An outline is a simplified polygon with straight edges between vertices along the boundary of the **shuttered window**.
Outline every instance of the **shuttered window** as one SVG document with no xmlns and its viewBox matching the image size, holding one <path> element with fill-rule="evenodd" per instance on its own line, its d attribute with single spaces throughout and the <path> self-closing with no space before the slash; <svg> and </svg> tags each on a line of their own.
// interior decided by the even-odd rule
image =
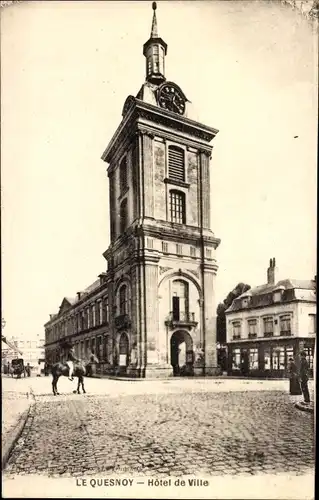
<svg viewBox="0 0 319 500">
<path fill-rule="evenodd" d="M 169 146 L 168 151 L 168 177 L 171 179 L 184 182 L 185 180 L 185 170 L 184 151 L 183 149 L 175 146 Z"/>
<path fill-rule="evenodd" d="M 126 191 L 127 187 L 127 167 L 126 156 L 122 161 L 120 165 L 120 193 L 122 194 Z"/>
</svg>

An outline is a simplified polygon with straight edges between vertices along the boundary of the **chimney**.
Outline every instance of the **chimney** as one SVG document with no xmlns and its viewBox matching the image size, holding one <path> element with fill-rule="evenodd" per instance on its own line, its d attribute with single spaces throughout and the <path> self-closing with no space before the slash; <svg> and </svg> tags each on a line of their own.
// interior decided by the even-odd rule
<svg viewBox="0 0 319 500">
<path fill-rule="evenodd" d="M 271 258 L 273 259 L 270 259 L 269 267 L 267 270 L 267 283 L 270 284 L 275 284 L 276 282 L 276 271 L 277 271 L 275 258 Z"/>
<path fill-rule="evenodd" d="M 81 298 L 81 292 L 77 292 L 77 297 L 79 301 Z"/>
</svg>

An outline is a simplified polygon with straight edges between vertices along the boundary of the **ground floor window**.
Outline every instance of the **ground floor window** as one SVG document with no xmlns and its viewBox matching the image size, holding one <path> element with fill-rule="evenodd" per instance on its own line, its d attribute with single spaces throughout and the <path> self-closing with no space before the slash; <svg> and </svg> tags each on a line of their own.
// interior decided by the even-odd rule
<svg viewBox="0 0 319 500">
<path fill-rule="evenodd" d="M 83 358 L 84 356 L 84 341 L 81 341 L 80 344 L 80 357 Z"/>
<path fill-rule="evenodd" d="M 239 348 L 233 350 L 232 361 L 232 369 L 234 370 L 238 370 L 240 369 L 241 359 L 241 353 Z"/>
<path fill-rule="evenodd" d="M 100 335 L 97 339 L 97 353 L 96 353 L 100 362 L 104 361 L 103 360 L 103 345 L 102 338 Z"/>
<path fill-rule="evenodd" d="M 88 357 L 89 355 L 90 347 L 90 343 L 89 339 L 86 339 L 85 342 L 85 356 Z"/>
<path fill-rule="evenodd" d="M 269 349 L 265 349 L 264 354 L 264 369 L 267 370 L 271 370 L 271 350 Z"/>
<path fill-rule="evenodd" d="M 309 367 L 309 369 L 313 370 L 313 359 L 314 349 L 311 347 L 306 347 L 303 349 L 306 355 L 306 357 Z"/>
<path fill-rule="evenodd" d="M 269 372 L 270 377 L 272 372 L 279 372 L 278 375 L 283 376 L 287 373 L 289 358 L 295 358 L 300 348 L 298 348 L 298 342 L 287 344 L 278 345 L 274 342 L 266 343 L 261 343 L 257 345 L 249 344 L 247 341 L 247 344 L 232 348 L 231 347 L 229 361 L 228 369 L 236 372 L 240 370 L 243 374 L 247 374 L 250 372 Z M 306 353 L 306 357 L 308 362 L 310 371 L 313 371 L 313 362 L 314 346 L 309 344 L 301 349 Z"/>
<path fill-rule="evenodd" d="M 249 350 L 249 366 L 251 370 L 254 370 L 259 368 L 258 355 L 258 349 L 256 348 L 252 348 L 250 349 Z"/>
<path fill-rule="evenodd" d="M 91 351 L 95 353 L 93 354 L 97 354 L 96 349 L 96 340 L 97 339 L 93 338 L 91 340 Z"/>
<path fill-rule="evenodd" d="M 277 347 L 273 349 L 272 357 L 273 363 L 273 369 L 276 370 L 284 370 L 285 368 L 285 348 L 283 347 Z"/>
<path fill-rule="evenodd" d="M 103 339 L 103 359 L 107 362 L 109 362 L 109 336 L 105 336 Z"/>
</svg>

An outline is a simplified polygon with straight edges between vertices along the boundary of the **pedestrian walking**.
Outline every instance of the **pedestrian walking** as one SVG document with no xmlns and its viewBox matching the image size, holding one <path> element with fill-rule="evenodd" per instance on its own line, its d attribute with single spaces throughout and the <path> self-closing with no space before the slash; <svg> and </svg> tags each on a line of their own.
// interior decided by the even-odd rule
<svg viewBox="0 0 319 500">
<path fill-rule="evenodd" d="M 308 386 L 308 379 L 309 365 L 306 358 L 306 354 L 303 350 L 300 354 L 300 372 L 299 374 L 300 378 L 300 382 L 302 393 L 304 398 L 304 402 L 305 404 L 309 404 L 310 402 L 310 398 Z"/>
<path fill-rule="evenodd" d="M 298 375 L 298 371 L 297 366 L 293 358 L 289 358 L 288 366 L 289 382 L 289 391 L 290 395 L 302 395 L 302 393 Z"/>
</svg>

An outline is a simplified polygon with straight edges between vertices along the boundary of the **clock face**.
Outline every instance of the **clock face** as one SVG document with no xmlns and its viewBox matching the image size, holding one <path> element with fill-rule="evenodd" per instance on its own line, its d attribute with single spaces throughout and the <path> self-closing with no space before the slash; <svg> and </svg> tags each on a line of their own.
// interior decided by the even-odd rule
<svg viewBox="0 0 319 500">
<path fill-rule="evenodd" d="M 185 100 L 181 92 L 172 85 L 167 84 L 162 87 L 159 94 L 158 101 L 160 106 L 165 109 L 183 115 L 185 111 Z"/>
</svg>

